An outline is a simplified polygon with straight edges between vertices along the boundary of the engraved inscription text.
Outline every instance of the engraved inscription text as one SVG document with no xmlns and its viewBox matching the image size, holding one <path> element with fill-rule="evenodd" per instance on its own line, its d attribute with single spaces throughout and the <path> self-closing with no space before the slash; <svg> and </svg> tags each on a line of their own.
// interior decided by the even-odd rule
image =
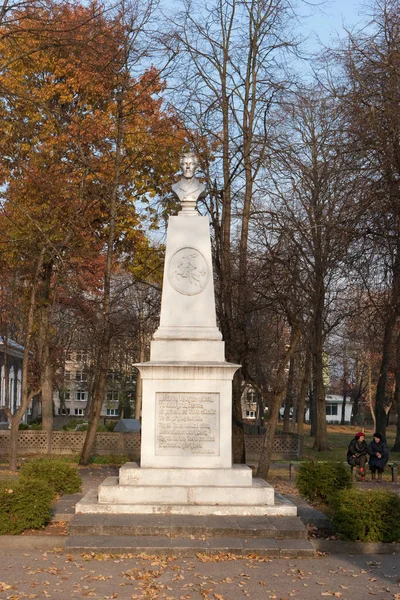
<svg viewBox="0 0 400 600">
<path fill-rule="evenodd" d="M 219 393 L 181 393 L 159 392 L 156 396 L 156 455 L 179 455 L 183 456 L 200 455 L 210 455 L 215 456 L 219 455 Z"/>
</svg>

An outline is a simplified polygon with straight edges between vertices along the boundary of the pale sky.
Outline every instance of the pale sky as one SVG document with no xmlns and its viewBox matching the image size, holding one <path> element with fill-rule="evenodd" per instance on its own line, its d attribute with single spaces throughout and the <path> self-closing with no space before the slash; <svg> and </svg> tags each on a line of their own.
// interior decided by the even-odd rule
<svg viewBox="0 0 400 600">
<path fill-rule="evenodd" d="M 321 2 L 319 7 L 313 7 L 309 5 L 303 4 L 301 11 L 306 16 L 299 31 L 310 36 L 310 40 L 308 44 L 310 48 L 316 46 L 317 37 L 319 37 L 322 43 L 329 46 L 339 36 L 343 36 L 344 32 L 343 27 L 351 28 L 360 23 L 364 23 L 369 20 L 366 14 L 365 3 L 359 0 L 326 0 L 325 2 Z M 312 0 L 313 3 L 318 0 Z"/>
</svg>

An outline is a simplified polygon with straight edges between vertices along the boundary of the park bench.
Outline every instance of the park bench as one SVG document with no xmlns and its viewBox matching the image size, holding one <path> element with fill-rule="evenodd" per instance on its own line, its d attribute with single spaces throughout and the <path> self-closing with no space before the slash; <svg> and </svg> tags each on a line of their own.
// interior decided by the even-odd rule
<svg viewBox="0 0 400 600">
<path fill-rule="evenodd" d="M 397 483 L 397 467 L 398 467 L 397 463 L 393 462 L 388 462 L 386 466 L 390 468 L 391 474 L 391 480 L 393 483 Z M 352 479 L 355 480 L 356 479 L 356 475 L 358 471 L 358 467 L 354 467 L 350 465 L 349 464 L 351 471 L 352 475 Z"/>
<path fill-rule="evenodd" d="M 393 462 L 388 462 L 386 466 L 390 468 L 391 474 L 391 480 L 393 483 L 397 483 L 398 467 L 397 463 Z M 296 471 L 301 463 L 297 462 L 295 463 L 289 462 L 289 479 L 292 480 L 295 476 Z M 354 480 L 356 479 L 356 475 L 358 471 L 358 467 L 353 467 L 350 465 L 348 465 L 351 469 L 352 479 Z M 348 463 L 344 463 L 347 465 Z"/>
</svg>

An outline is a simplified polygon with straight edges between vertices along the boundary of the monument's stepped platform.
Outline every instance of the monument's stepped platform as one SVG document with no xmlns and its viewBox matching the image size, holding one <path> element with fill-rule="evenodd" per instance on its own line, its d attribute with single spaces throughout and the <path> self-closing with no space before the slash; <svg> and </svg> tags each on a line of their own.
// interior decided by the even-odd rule
<svg viewBox="0 0 400 600">
<path fill-rule="evenodd" d="M 130 462 L 124 464 L 119 471 L 119 485 L 166 486 L 207 486 L 211 485 L 215 486 L 230 487 L 244 486 L 248 487 L 252 487 L 252 470 L 246 465 L 238 464 L 228 468 L 213 469 L 199 468 L 194 469 L 168 468 L 159 469 L 153 468 L 140 468 L 137 463 Z"/>
<path fill-rule="evenodd" d="M 211 479 L 209 486 L 201 485 L 171 485 L 167 486 L 159 485 L 121 485 L 116 477 L 109 477 L 99 486 L 98 495 L 99 504 L 113 503 L 117 505 L 124 504 L 144 504 L 148 502 L 152 504 L 169 505 L 181 504 L 196 505 L 206 504 L 216 506 L 223 505 L 230 506 L 239 504 L 243 506 L 264 504 L 269 505 L 274 505 L 274 488 L 261 479 L 254 479 L 252 486 L 231 487 L 215 485 Z"/>
<path fill-rule="evenodd" d="M 117 515 L 75 514 L 69 525 L 69 537 L 66 542 L 66 551 L 71 552 L 83 552 L 149 554 L 181 556 L 193 556 L 199 552 L 208 554 L 229 553 L 245 556 L 251 554 L 273 557 L 286 557 L 315 556 L 315 551 L 307 536 L 307 529 L 298 517 L 273 516 L 267 517 L 194 516 L 162 515 Z"/>
<path fill-rule="evenodd" d="M 162 469 L 152 468 L 141 468 L 135 463 L 127 463 L 119 470 L 119 477 L 107 477 L 96 490 L 91 490 L 76 506 L 76 513 L 116 514 L 221 515 L 277 515 L 296 516 L 297 508 L 285 498 L 275 503 L 275 492 L 273 487 L 262 479 L 252 479 L 251 469 L 245 465 L 235 465 L 231 468 L 208 469 L 198 468 L 185 469 L 171 468 Z"/>
<path fill-rule="evenodd" d="M 95 490 L 89 491 L 81 501 L 76 504 L 76 512 L 79 513 L 149 515 L 212 515 L 223 516 L 232 515 L 241 516 L 268 515 L 297 516 L 297 508 L 289 501 L 284 499 L 269 503 L 256 504 L 253 499 L 246 498 L 247 504 L 241 504 L 242 499 L 240 495 L 242 491 L 251 492 L 257 491 L 251 488 L 230 489 L 227 498 L 228 502 L 216 504 L 213 486 L 199 490 L 198 494 L 202 495 L 204 499 L 202 503 L 196 503 L 187 488 L 170 489 L 168 498 L 163 490 L 158 490 L 159 501 L 155 504 L 154 497 L 148 496 L 152 490 L 148 487 L 140 492 L 140 502 L 135 503 L 134 496 L 137 489 L 130 486 L 128 490 L 123 490 L 122 495 L 116 498 L 121 502 L 116 503 L 114 497 L 108 501 L 104 501 L 105 492 L 104 487 L 101 491 L 103 501 L 99 503 L 99 493 Z M 119 486 L 114 485 L 116 478 L 108 478 L 106 482 L 112 479 L 111 485 L 112 491 L 118 493 Z M 273 488 L 266 483 L 268 494 L 273 493 Z M 175 493 L 183 502 L 173 502 Z M 128 494 L 124 502 L 123 494 Z M 147 496 L 143 496 L 147 491 Z"/>
</svg>

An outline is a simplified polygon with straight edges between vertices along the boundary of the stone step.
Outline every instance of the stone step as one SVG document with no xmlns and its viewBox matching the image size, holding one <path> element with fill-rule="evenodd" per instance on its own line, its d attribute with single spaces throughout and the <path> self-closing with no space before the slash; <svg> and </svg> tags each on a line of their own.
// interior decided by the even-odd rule
<svg viewBox="0 0 400 600">
<path fill-rule="evenodd" d="M 170 536 L 188 537 L 195 536 L 205 538 L 254 538 L 307 539 L 307 530 L 299 517 L 272 516 L 268 517 L 262 516 L 255 517 L 213 516 L 148 515 L 86 514 L 75 514 L 69 523 L 69 533 L 73 536 L 83 535 L 88 536 Z"/>
<path fill-rule="evenodd" d="M 146 498 L 146 503 L 136 503 L 132 494 L 128 496 L 125 503 L 117 503 L 111 499 L 107 502 L 100 502 L 96 490 L 90 490 L 76 505 L 76 513 L 118 514 L 179 515 L 212 515 L 223 516 L 230 515 L 251 516 L 278 515 L 297 516 L 297 508 L 286 499 L 275 494 L 275 501 L 271 504 L 264 502 L 260 504 L 241 504 L 241 497 L 235 497 L 237 504 L 220 504 L 210 500 L 204 503 L 186 502 L 179 503 L 163 502 L 162 497 L 157 502 L 150 498 Z M 209 492 L 211 496 L 212 487 Z"/>
<path fill-rule="evenodd" d="M 128 553 L 135 555 L 179 556 L 188 557 L 203 553 L 209 555 L 216 555 L 220 553 L 227 553 L 242 556 L 255 555 L 270 557 L 288 557 L 292 558 L 305 557 L 314 557 L 316 553 L 314 548 L 310 541 L 305 539 L 281 539 L 264 538 L 240 539 L 232 537 L 202 539 L 176 538 L 164 536 L 80 536 L 70 536 L 65 542 L 65 551 L 69 553 L 122 554 Z"/>
<path fill-rule="evenodd" d="M 211 481 L 213 486 L 235 487 L 252 486 L 252 471 L 247 465 L 237 464 L 225 469 L 219 468 L 212 469 L 192 468 L 144 468 L 133 462 L 128 462 L 121 467 L 119 471 L 119 484 L 123 486 L 127 485 L 144 486 L 209 486 Z"/>
<path fill-rule="evenodd" d="M 252 486 L 236 486 L 235 488 L 215 485 L 211 482 L 207 485 L 191 485 L 187 486 L 181 485 L 121 485 L 117 477 L 107 477 L 98 489 L 98 500 L 100 504 L 145 504 L 149 503 L 172 504 L 184 504 L 191 505 L 195 504 L 224 505 L 256 505 L 263 504 L 274 505 L 274 488 L 262 479 L 253 479 Z"/>
</svg>

